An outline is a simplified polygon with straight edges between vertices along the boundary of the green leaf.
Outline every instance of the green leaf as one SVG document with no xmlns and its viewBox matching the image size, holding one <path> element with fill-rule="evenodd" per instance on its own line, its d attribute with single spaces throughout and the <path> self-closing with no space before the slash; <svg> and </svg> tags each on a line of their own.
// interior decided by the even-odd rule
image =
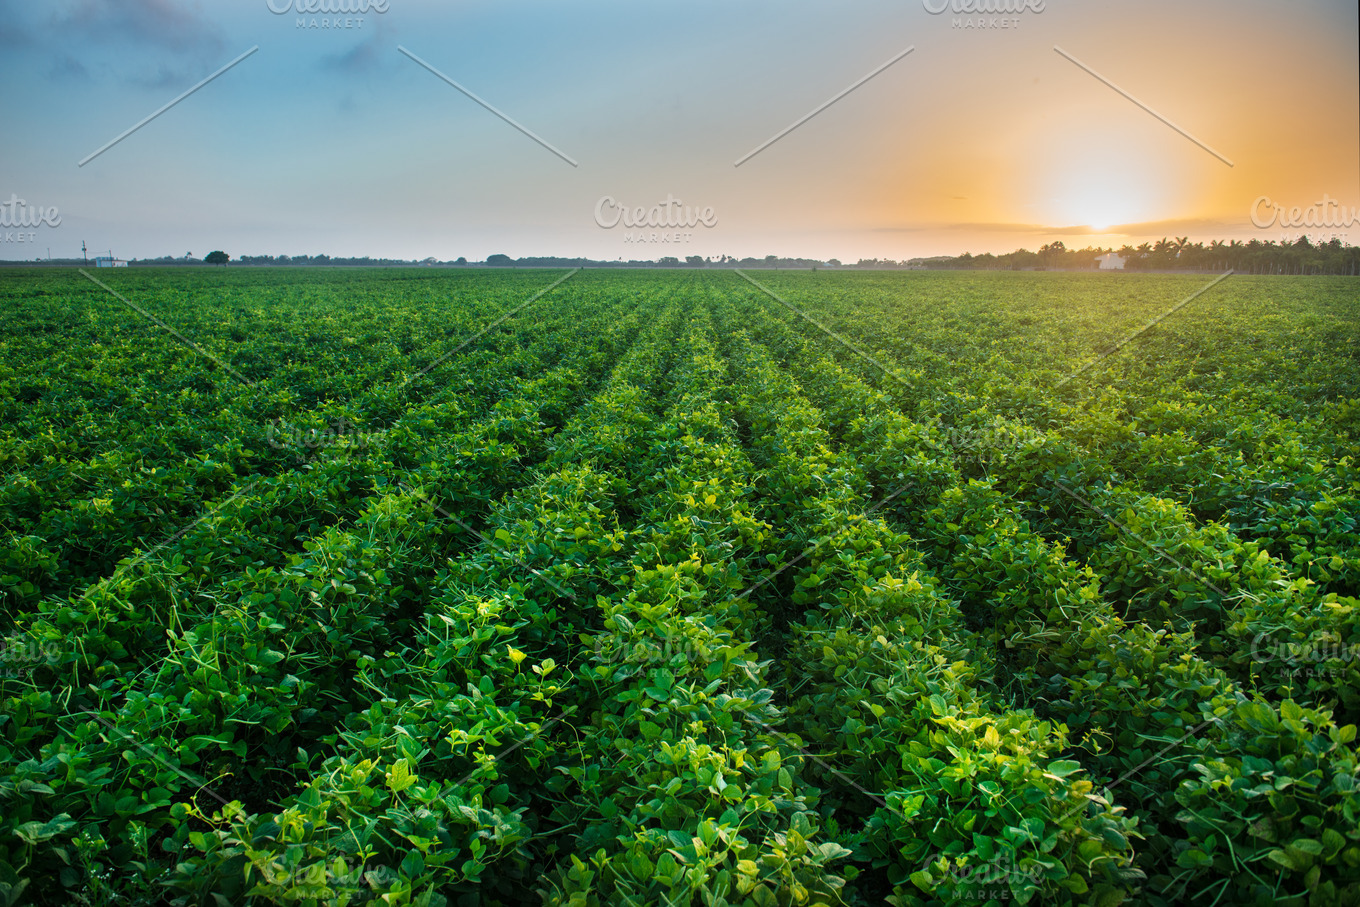
<svg viewBox="0 0 1360 907">
<path fill-rule="evenodd" d="M 1082 769 L 1081 763 L 1071 760 L 1059 760 L 1049 763 L 1047 772 L 1061 779 L 1065 779 L 1070 775 Z"/>
<path fill-rule="evenodd" d="M 413 880 L 419 878 L 424 871 L 425 867 L 424 858 L 418 850 L 411 849 L 401 861 L 400 868 L 404 875 Z"/>
<path fill-rule="evenodd" d="M 1102 830 L 1102 838 L 1108 845 L 1117 850 L 1122 851 L 1128 849 L 1128 840 L 1124 835 L 1114 828 L 1108 827 Z"/>
<path fill-rule="evenodd" d="M 31 845 L 46 841 L 68 830 L 78 824 L 67 814 L 63 813 L 46 822 L 32 821 L 19 826 L 14 832 L 23 840 Z"/>
<path fill-rule="evenodd" d="M 1302 871 L 1305 867 L 1304 862 L 1298 857 L 1282 849 L 1273 849 L 1267 855 L 1268 859 L 1285 868 L 1295 872 Z"/>
<path fill-rule="evenodd" d="M 386 776 L 386 786 L 395 793 L 400 793 L 415 784 L 416 778 L 410 773 L 407 759 L 403 758 L 396 762 Z"/>
<path fill-rule="evenodd" d="M 1274 732 L 1278 729 L 1279 719 L 1275 712 L 1264 702 L 1258 700 L 1243 704 L 1238 709 L 1238 714 L 1249 727 L 1255 730 L 1265 732 Z"/>
</svg>

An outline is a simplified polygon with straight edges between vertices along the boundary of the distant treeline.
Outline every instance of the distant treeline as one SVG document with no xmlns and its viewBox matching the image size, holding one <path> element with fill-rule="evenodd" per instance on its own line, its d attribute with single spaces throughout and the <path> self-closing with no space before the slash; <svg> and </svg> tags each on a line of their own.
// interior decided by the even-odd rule
<svg viewBox="0 0 1360 907">
<path fill-rule="evenodd" d="M 308 256 L 270 255 L 240 256 L 238 263 L 248 265 L 388 266 L 392 265 L 462 267 L 634 267 L 641 268 L 746 267 L 755 268 L 770 267 L 807 269 L 817 267 L 901 267 L 896 261 L 863 260 L 857 265 L 846 266 L 834 259 L 827 261 L 799 258 L 782 258 L 772 255 L 761 258 L 738 259 L 724 255 L 716 257 L 688 256 L 682 259 L 668 255 L 654 260 L 601 260 L 554 256 L 533 256 L 514 259 L 502 254 L 495 254 L 482 261 L 470 262 L 464 257 L 446 261 L 430 258 L 422 260 L 403 260 L 360 258 L 334 258 L 324 255 Z M 165 263 L 198 263 L 175 259 Z M 152 260 L 144 263 L 161 263 L 163 260 Z"/>
<path fill-rule="evenodd" d="M 1303 236 L 1293 241 L 1218 241 L 1191 244 L 1185 237 L 1113 248 L 1068 249 L 1060 240 L 1043 246 L 1036 252 L 1025 249 L 999 255 L 990 253 L 906 259 L 862 259 L 852 264 L 833 259 L 782 258 L 771 254 L 761 258 L 666 256 L 653 260 L 604 260 L 539 255 L 515 259 L 503 254 L 490 255 L 485 261 L 469 261 L 464 257 L 444 261 L 431 257 L 421 260 L 315 255 L 243 255 L 233 263 L 250 266 L 408 267 L 641 268 L 704 268 L 884 270 L 1096 270 L 1102 267 L 1102 258 L 1127 270 L 1156 270 L 1234 271 L 1257 274 L 1360 274 L 1360 247 L 1348 245 L 1337 238 L 1318 244 Z M 203 259 L 167 257 L 131 260 L 130 265 L 203 265 Z M 93 265 L 82 258 L 31 262 L 7 261 L 0 264 Z"/>
<path fill-rule="evenodd" d="M 491 255 L 483 262 L 469 262 L 465 257 L 445 262 L 430 258 L 420 261 L 361 258 L 332 258 L 328 256 L 241 256 L 240 263 L 249 265 L 410 266 L 527 267 L 737 268 L 820 269 L 1041 270 L 1098 270 L 1104 257 L 1115 254 L 1125 270 L 1160 270 L 1235 271 L 1266 274 L 1360 274 L 1360 247 L 1348 245 L 1337 239 L 1318 244 L 1303 236 L 1293 242 L 1218 240 L 1207 243 L 1192 243 L 1185 237 L 1113 248 L 1069 249 L 1059 240 L 1033 251 L 1022 249 L 999 255 L 990 253 L 907 259 L 862 259 L 852 264 L 833 259 L 785 258 L 773 255 L 740 259 L 730 256 L 664 256 L 654 260 L 605 260 L 551 256 L 533 256 L 514 259 L 502 254 Z"/>
<path fill-rule="evenodd" d="M 1101 259 L 1112 253 L 1118 256 L 1124 270 L 1165 270 L 1234 271 L 1259 274 L 1360 274 L 1360 247 L 1348 245 L 1336 238 L 1324 243 L 1314 243 L 1305 235 L 1291 243 L 1258 240 L 1202 243 L 1190 243 L 1186 237 L 1163 239 L 1154 244 L 1145 242 L 1137 246 L 1126 245 L 1119 249 L 1092 247 L 1079 250 L 1067 249 L 1061 241 L 1040 247 L 1038 253 L 1023 249 L 1002 255 L 984 254 L 910 260 L 908 266 L 916 268 L 982 270 L 1031 270 L 1038 269 L 1093 270 L 1101 267 Z"/>
</svg>

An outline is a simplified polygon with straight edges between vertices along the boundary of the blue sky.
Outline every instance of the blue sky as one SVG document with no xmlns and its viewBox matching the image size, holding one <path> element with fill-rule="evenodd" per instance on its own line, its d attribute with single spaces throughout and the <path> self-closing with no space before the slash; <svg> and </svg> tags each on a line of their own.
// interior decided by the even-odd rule
<svg viewBox="0 0 1360 907">
<path fill-rule="evenodd" d="M 663 255 L 796 255 L 850 260 L 1034 247 L 1051 240 L 1112 245 L 1169 235 L 1278 239 L 1283 231 L 1254 226 L 1247 215 L 1255 199 L 1306 207 L 1326 196 L 1360 206 L 1360 101 L 1357 94 L 1356 3 L 1331 0 L 1119 4 L 1103 0 L 1049 0 L 1008 15 L 1010 27 L 966 28 L 976 14 L 929 11 L 936 0 L 818 4 L 795 2 L 435 2 L 392 0 L 344 28 L 298 27 L 336 14 L 271 12 L 267 0 L 207 3 L 188 0 L 0 0 L 0 83 L 6 138 L 0 164 L 0 198 L 60 208 L 61 225 L 40 227 L 29 242 L 0 241 L 0 259 L 78 255 L 81 242 L 128 257 L 210 251 L 482 259 L 492 252 L 648 259 Z M 635 243 L 624 228 L 603 229 L 593 216 L 606 194 L 631 207 L 673 198 L 715 211 L 717 223 L 672 242 Z M 401 45 L 576 160 L 573 167 L 408 59 Z M 259 51 L 82 167 L 78 161 L 253 46 Z M 739 167 L 735 161 L 910 46 L 913 51 Z M 1056 52 L 1057 46 L 1155 112 L 1150 113 Z M 1360 223 L 1343 232 L 1360 245 Z"/>
</svg>

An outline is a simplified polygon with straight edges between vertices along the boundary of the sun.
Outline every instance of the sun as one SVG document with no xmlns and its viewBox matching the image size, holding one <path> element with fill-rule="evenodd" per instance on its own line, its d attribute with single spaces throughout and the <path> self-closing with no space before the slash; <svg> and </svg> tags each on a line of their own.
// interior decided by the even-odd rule
<svg viewBox="0 0 1360 907">
<path fill-rule="evenodd" d="M 1080 118 L 1046 133 L 1040 150 L 1048 164 L 1025 183 L 1030 192 L 1037 223 L 1048 225 L 1049 230 L 1114 238 L 1147 223 L 1175 216 L 1179 180 L 1168 177 L 1153 155 L 1146 153 L 1139 136 L 1120 123 L 1101 120 L 1099 129 Z"/>
</svg>

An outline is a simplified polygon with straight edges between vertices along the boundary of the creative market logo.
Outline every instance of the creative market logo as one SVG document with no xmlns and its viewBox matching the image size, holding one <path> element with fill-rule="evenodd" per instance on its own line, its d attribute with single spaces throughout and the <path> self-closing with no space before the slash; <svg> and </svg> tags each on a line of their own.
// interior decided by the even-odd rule
<svg viewBox="0 0 1360 907">
<path fill-rule="evenodd" d="M 1324 192 L 1322 199 L 1306 207 L 1294 206 L 1289 208 L 1275 202 L 1269 196 L 1261 195 L 1253 201 L 1249 213 L 1252 224 L 1262 230 L 1277 226 L 1282 230 L 1299 230 L 1305 228 L 1312 230 L 1333 230 L 1331 234 L 1323 233 L 1319 238 L 1325 240 L 1334 238 L 1347 239 L 1348 233 L 1339 231 L 1343 228 L 1349 229 L 1360 220 L 1360 208 L 1344 206 Z"/>
<path fill-rule="evenodd" d="M 12 193 L 9 201 L 0 203 L 0 241 L 21 243 L 36 241 L 37 230 L 10 230 L 11 227 L 23 228 L 58 227 L 62 221 L 57 206 L 44 207 L 31 205 L 25 200 Z"/>
<path fill-rule="evenodd" d="M 1349 667 L 1360 661 L 1360 644 L 1346 644 L 1334 633 L 1327 632 L 1306 641 L 1289 640 L 1284 642 L 1275 641 L 1268 633 L 1260 633 L 1254 638 L 1250 651 L 1253 661 L 1259 664 L 1272 665 L 1284 675 L 1292 677 L 1324 677 L 1344 674 Z"/>
<path fill-rule="evenodd" d="M 985 464 L 1018 456 L 1027 451 L 1043 446 L 1049 440 L 1043 433 L 1025 426 L 1001 423 L 994 425 L 955 426 L 943 431 L 942 441 L 954 450 L 956 456 Z"/>
<path fill-rule="evenodd" d="M 913 882 L 929 891 L 941 888 L 952 895 L 951 902 L 976 902 L 1009 900 L 1019 892 L 1033 889 L 1044 881 L 1044 869 L 1033 860 L 1026 860 L 1024 865 L 1018 863 L 1014 851 L 1004 848 L 991 859 L 970 864 L 968 860 L 939 855 L 911 877 Z"/>
<path fill-rule="evenodd" d="M 54 640 L 40 641 L 28 636 L 11 638 L 0 638 L 0 678 L 17 679 L 31 674 L 37 666 L 44 664 L 55 664 L 61 654 L 61 648 Z"/>
<path fill-rule="evenodd" d="M 624 243 L 683 243 L 693 240 L 693 228 L 700 226 L 711 228 L 717 225 L 717 218 L 712 205 L 701 208 L 688 206 L 669 193 L 665 200 L 651 207 L 639 206 L 631 208 L 619 204 L 614 197 L 608 195 L 599 199 L 594 210 L 595 223 L 603 229 L 613 229 L 621 224 L 625 227 Z M 663 228 L 659 233 L 654 228 Z"/>
<path fill-rule="evenodd" d="M 280 420 L 269 422 L 266 432 L 267 440 L 271 448 L 314 451 L 325 448 L 366 449 L 384 434 L 360 430 L 355 424 L 342 417 L 333 421 L 323 428 L 313 428 L 303 429 Z"/>
<path fill-rule="evenodd" d="M 388 12 L 388 0 L 265 0 L 267 8 L 276 15 L 296 14 L 295 27 L 305 29 L 345 29 L 364 28 L 364 15 L 369 13 L 380 14 Z"/>
<path fill-rule="evenodd" d="M 1024 12 L 1043 13 L 1047 0 L 922 0 L 923 8 L 932 15 L 940 15 L 948 11 L 957 14 L 951 17 L 951 26 L 956 29 L 1008 29 L 1018 27 L 1020 22 L 1019 14 Z"/>
</svg>

